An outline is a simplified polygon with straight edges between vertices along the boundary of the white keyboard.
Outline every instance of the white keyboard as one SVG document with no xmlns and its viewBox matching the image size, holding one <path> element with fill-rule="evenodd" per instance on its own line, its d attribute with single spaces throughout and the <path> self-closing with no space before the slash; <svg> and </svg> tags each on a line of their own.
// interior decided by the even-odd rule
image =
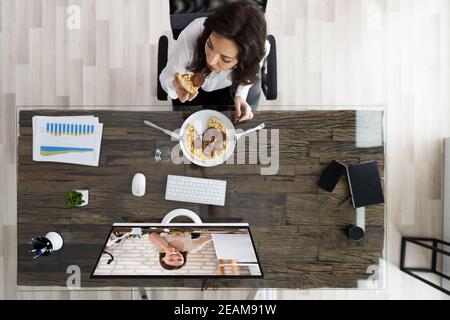
<svg viewBox="0 0 450 320">
<path fill-rule="evenodd" d="M 168 175 L 165 198 L 166 200 L 214 205 L 220 206 L 224 206 L 225 202 L 226 188 L 226 181 L 182 176 Z"/>
</svg>

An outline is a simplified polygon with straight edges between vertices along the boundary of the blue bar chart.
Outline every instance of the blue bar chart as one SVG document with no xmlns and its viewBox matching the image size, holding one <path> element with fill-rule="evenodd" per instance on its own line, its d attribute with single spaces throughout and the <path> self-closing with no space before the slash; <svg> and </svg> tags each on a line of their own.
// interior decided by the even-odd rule
<svg viewBox="0 0 450 320">
<path fill-rule="evenodd" d="M 95 134 L 95 126 L 87 124 L 59 123 L 46 123 L 46 133 L 53 136 L 74 136 L 91 135 Z"/>
</svg>

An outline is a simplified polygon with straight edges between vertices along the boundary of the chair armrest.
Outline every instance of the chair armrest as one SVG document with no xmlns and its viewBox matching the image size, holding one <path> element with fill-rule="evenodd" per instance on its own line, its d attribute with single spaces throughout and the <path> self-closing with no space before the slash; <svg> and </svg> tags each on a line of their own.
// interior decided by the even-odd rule
<svg viewBox="0 0 450 320">
<path fill-rule="evenodd" d="M 162 71 L 163 71 L 167 64 L 168 56 L 168 40 L 167 36 L 162 36 L 159 38 L 158 47 L 158 57 L 157 78 L 157 96 L 158 100 L 166 101 L 168 99 L 167 94 L 162 87 L 160 81 L 159 82 L 159 77 Z"/>
<path fill-rule="evenodd" d="M 273 100 L 277 99 L 277 54 L 276 43 L 275 39 L 273 35 L 269 35 L 267 38 L 271 46 L 270 52 L 268 56 L 265 61 L 261 71 L 261 81 L 262 89 L 265 95 L 267 100 Z"/>
</svg>

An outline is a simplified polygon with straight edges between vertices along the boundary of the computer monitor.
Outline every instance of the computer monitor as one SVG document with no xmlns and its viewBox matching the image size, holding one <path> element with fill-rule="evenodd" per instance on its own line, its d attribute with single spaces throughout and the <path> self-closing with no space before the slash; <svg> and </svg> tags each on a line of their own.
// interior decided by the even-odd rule
<svg viewBox="0 0 450 320">
<path fill-rule="evenodd" d="M 118 278 L 185 277 L 204 278 L 208 277 L 227 278 L 263 278 L 263 273 L 248 224 L 195 224 L 191 223 L 181 224 L 138 224 L 114 224 L 108 236 L 94 268 L 91 274 L 91 278 Z"/>
</svg>

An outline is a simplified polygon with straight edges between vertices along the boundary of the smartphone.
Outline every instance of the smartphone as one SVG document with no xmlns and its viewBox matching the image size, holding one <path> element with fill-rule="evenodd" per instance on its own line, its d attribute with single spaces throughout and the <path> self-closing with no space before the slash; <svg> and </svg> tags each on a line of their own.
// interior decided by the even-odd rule
<svg viewBox="0 0 450 320">
<path fill-rule="evenodd" d="M 342 163 L 336 160 L 333 160 L 330 165 L 326 168 L 319 182 L 319 187 L 329 192 L 332 192 L 337 184 L 341 176 L 345 173 L 346 169 L 346 166 Z"/>
</svg>

